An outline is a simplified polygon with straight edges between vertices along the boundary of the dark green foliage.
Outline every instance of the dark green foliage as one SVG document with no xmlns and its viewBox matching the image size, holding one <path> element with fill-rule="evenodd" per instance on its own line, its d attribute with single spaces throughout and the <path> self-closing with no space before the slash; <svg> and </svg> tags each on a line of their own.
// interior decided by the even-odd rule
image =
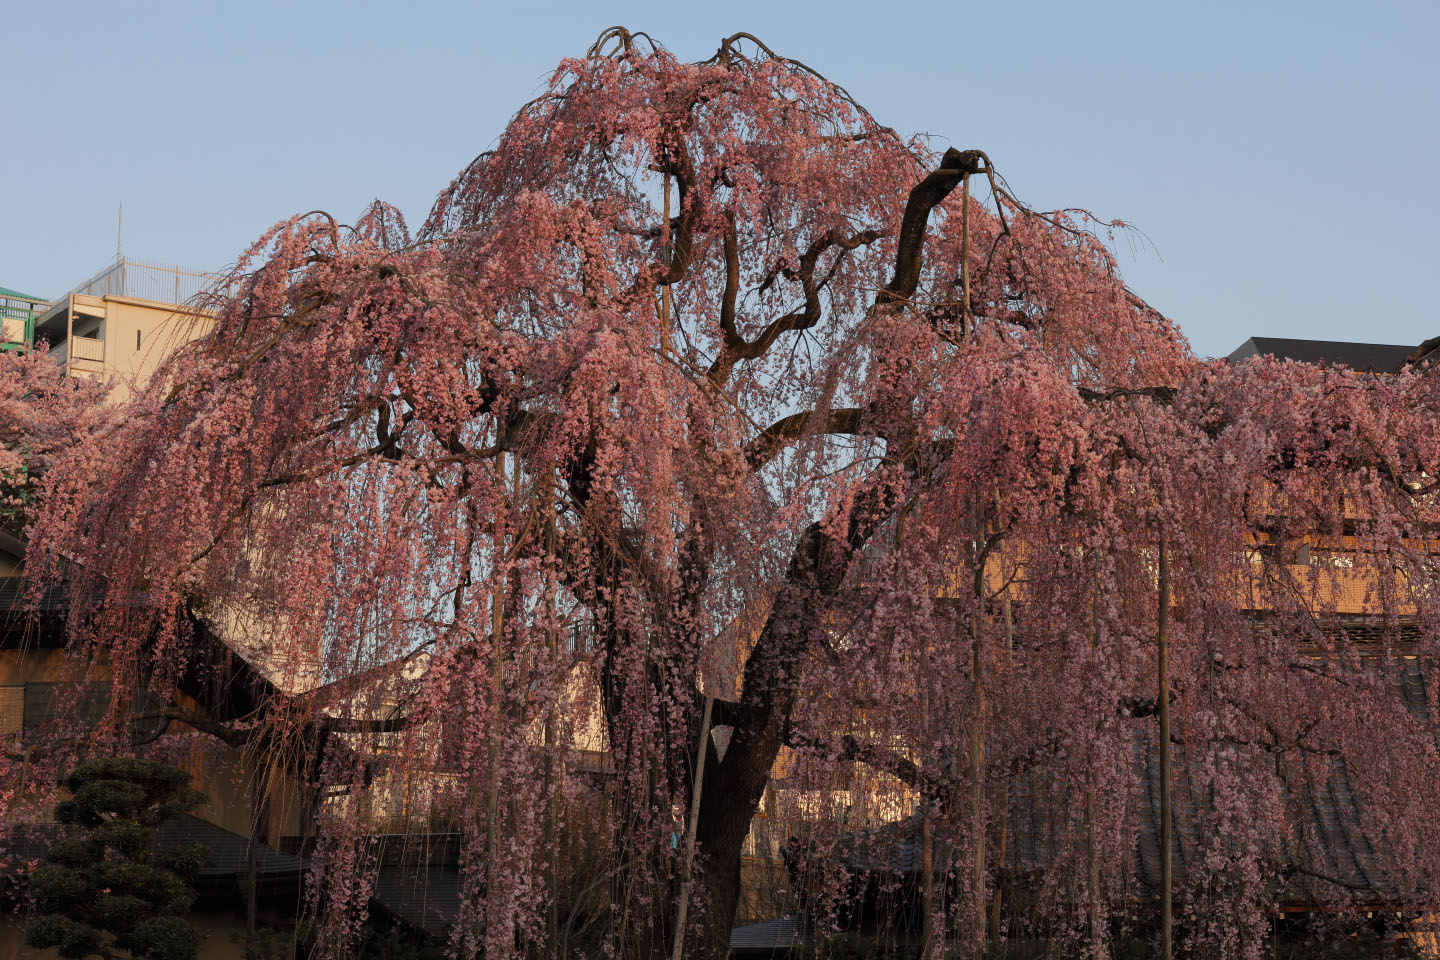
<svg viewBox="0 0 1440 960">
<path fill-rule="evenodd" d="M 86 828 L 86 834 L 63 839 L 48 850 L 47 863 L 33 874 L 29 886 L 41 913 L 26 929 L 26 942 L 35 947 L 56 947 L 64 958 L 103 955 L 117 948 L 145 960 L 194 960 L 202 938 L 183 918 L 196 897 L 190 884 L 209 855 L 203 845 L 187 845 L 153 855 L 154 827 L 169 817 L 192 809 L 205 799 L 189 786 L 189 774 L 168 764 L 133 758 L 101 758 L 81 763 L 64 782 L 72 797 L 56 805 L 56 819 Z"/>
<path fill-rule="evenodd" d="M 308 955 L 313 944 L 313 936 L 308 928 L 285 930 L 262 926 L 253 931 L 231 931 L 230 939 L 241 949 L 243 960 L 290 960 L 298 956 L 303 957 Z"/>
<path fill-rule="evenodd" d="M 103 861 L 89 872 L 100 888 L 140 896 L 162 913 L 183 913 L 188 910 L 194 898 L 194 892 L 183 878 L 161 866 L 141 862 Z"/>
<path fill-rule="evenodd" d="M 57 821 L 93 827 L 118 819 L 151 828 L 174 815 L 192 810 L 205 800 L 204 796 L 189 788 L 189 775 L 186 771 L 158 761 L 137 758 L 107 757 L 84 761 L 66 779 L 65 784 L 73 798 L 56 806 Z"/>
<path fill-rule="evenodd" d="M 358 953 L 358 960 L 444 960 L 448 955 L 445 943 L 421 932 L 398 926 L 387 929 L 367 929 Z"/>
<path fill-rule="evenodd" d="M 56 808 L 56 819 L 63 823 L 74 823 L 89 827 L 98 826 L 110 815 L 126 815 L 139 810 L 146 800 L 146 791 L 138 784 L 115 780 L 98 780 L 81 784 L 72 799 L 59 803 Z"/>
<path fill-rule="evenodd" d="M 144 957 L 156 960 L 194 960 L 201 942 L 200 934 L 179 915 L 160 915 L 138 924 L 128 940 L 134 957 Z"/>
<path fill-rule="evenodd" d="M 154 862 L 182 878 L 188 883 L 193 881 L 201 868 L 209 861 L 209 850 L 206 845 L 197 843 L 179 845 L 155 857 Z"/>
<path fill-rule="evenodd" d="M 917 948 L 906 946 L 885 948 L 876 944 L 873 938 L 859 933 L 847 932 L 834 935 L 818 944 L 798 946 L 789 953 L 800 960 L 893 960 L 914 960 L 918 953 Z"/>
<path fill-rule="evenodd" d="M 82 867 L 95 861 L 102 854 L 102 848 L 87 837 L 70 837 L 50 847 L 47 856 L 48 862 L 68 867 Z"/>
<path fill-rule="evenodd" d="M 30 889 L 37 902 L 61 908 L 66 908 L 84 901 L 93 893 L 93 888 L 80 870 L 51 864 L 39 868 L 33 875 L 30 882 Z"/>
<path fill-rule="evenodd" d="M 145 900 L 132 894 L 120 893 L 106 894 L 95 900 L 88 917 L 89 921 L 97 927 L 114 931 L 134 930 L 135 926 L 151 913 L 151 905 Z"/>
<path fill-rule="evenodd" d="M 27 927 L 26 940 L 31 946 L 56 947 L 62 957 L 78 958 L 98 953 L 103 942 L 102 932 L 86 924 L 80 923 L 62 915 L 50 914 L 38 918 Z"/>
<path fill-rule="evenodd" d="M 381 927 L 367 925 L 361 932 L 359 944 L 353 955 L 356 960 L 445 960 L 449 955 L 444 941 L 405 926 Z M 263 926 L 252 932 L 237 931 L 231 933 L 231 939 L 241 948 L 244 960 L 293 960 L 310 956 L 315 945 L 315 931 L 312 925 L 303 924 L 294 929 L 283 930 Z"/>
</svg>

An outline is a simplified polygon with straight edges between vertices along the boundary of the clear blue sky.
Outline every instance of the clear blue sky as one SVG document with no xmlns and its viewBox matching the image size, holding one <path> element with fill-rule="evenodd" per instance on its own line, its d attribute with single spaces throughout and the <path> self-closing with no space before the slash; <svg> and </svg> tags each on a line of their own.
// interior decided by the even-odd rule
<svg viewBox="0 0 1440 960">
<path fill-rule="evenodd" d="M 1081 206 L 1140 225 L 1155 247 L 1121 248 L 1126 279 L 1141 295 L 1181 322 L 1199 353 L 1223 354 L 1252 334 L 1412 343 L 1440 333 L 1434 294 L 1440 217 L 1440 3 L 966 3 L 545 3 L 80 3 L 10 0 L 0 84 L 5 142 L 0 161 L 0 285 L 54 297 L 113 257 L 117 206 L 123 199 L 125 253 L 200 268 L 220 268 L 268 225 L 293 212 L 323 207 L 349 220 L 374 196 L 396 203 L 414 223 L 457 170 L 490 143 L 563 55 L 578 55 L 612 22 L 647 30 L 687 60 L 708 57 L 723 34 L 746 29 L 846 86 L 885 123 L 986 150 L 1022 198 L 1039 207 Z"/>
</svg>

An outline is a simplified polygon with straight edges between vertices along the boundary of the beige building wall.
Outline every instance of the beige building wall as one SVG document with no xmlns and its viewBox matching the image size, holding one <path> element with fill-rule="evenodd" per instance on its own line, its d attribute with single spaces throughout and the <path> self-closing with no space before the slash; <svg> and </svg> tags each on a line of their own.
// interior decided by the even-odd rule
<svg viewBox="0 0 1440 960">
<path fill-rule="evenodd" d="M 144 385 L 170 353 L 207 332 L 212 322 L 209 315 L 187 307 L 130 297 L 70 294 L 59 300 L 36 322 L 36 337 L 50 342 L 50 356 L 66 366 L 72 376 L 101 377 L 112 385 L 111 403 L 120 403 L 132 397 L 137 389 Z"/>
</svg>

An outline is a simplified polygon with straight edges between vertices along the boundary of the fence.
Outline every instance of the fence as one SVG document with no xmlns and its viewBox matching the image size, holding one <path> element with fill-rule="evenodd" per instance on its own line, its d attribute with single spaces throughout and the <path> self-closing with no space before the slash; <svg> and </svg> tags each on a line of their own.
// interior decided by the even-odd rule
<svg viewBox="0 0 1440 960">
<path fill-rule="evenodd" d="M 71 293 L 94 296 L 122 296 L 174 304 L 183 304 L 205 291 L 212 289 L 221 279 L 221 275 L 125 257 L 121 257 L 73 289 Z"/>
</svg>

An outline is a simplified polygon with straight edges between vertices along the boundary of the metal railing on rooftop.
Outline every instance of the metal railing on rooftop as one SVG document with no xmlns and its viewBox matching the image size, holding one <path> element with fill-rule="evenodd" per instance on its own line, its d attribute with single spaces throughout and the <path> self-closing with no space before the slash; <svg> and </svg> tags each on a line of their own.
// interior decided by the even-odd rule
<svg viewBox="0 0 1440 960">
<path fill-rule="evenodd" d="M 121 257 L 72 289 L 71 293 L 93 296 L 122 296 L 180 305 L 214 287 L 222 275 L 127 257 Z"/>
</svg>

